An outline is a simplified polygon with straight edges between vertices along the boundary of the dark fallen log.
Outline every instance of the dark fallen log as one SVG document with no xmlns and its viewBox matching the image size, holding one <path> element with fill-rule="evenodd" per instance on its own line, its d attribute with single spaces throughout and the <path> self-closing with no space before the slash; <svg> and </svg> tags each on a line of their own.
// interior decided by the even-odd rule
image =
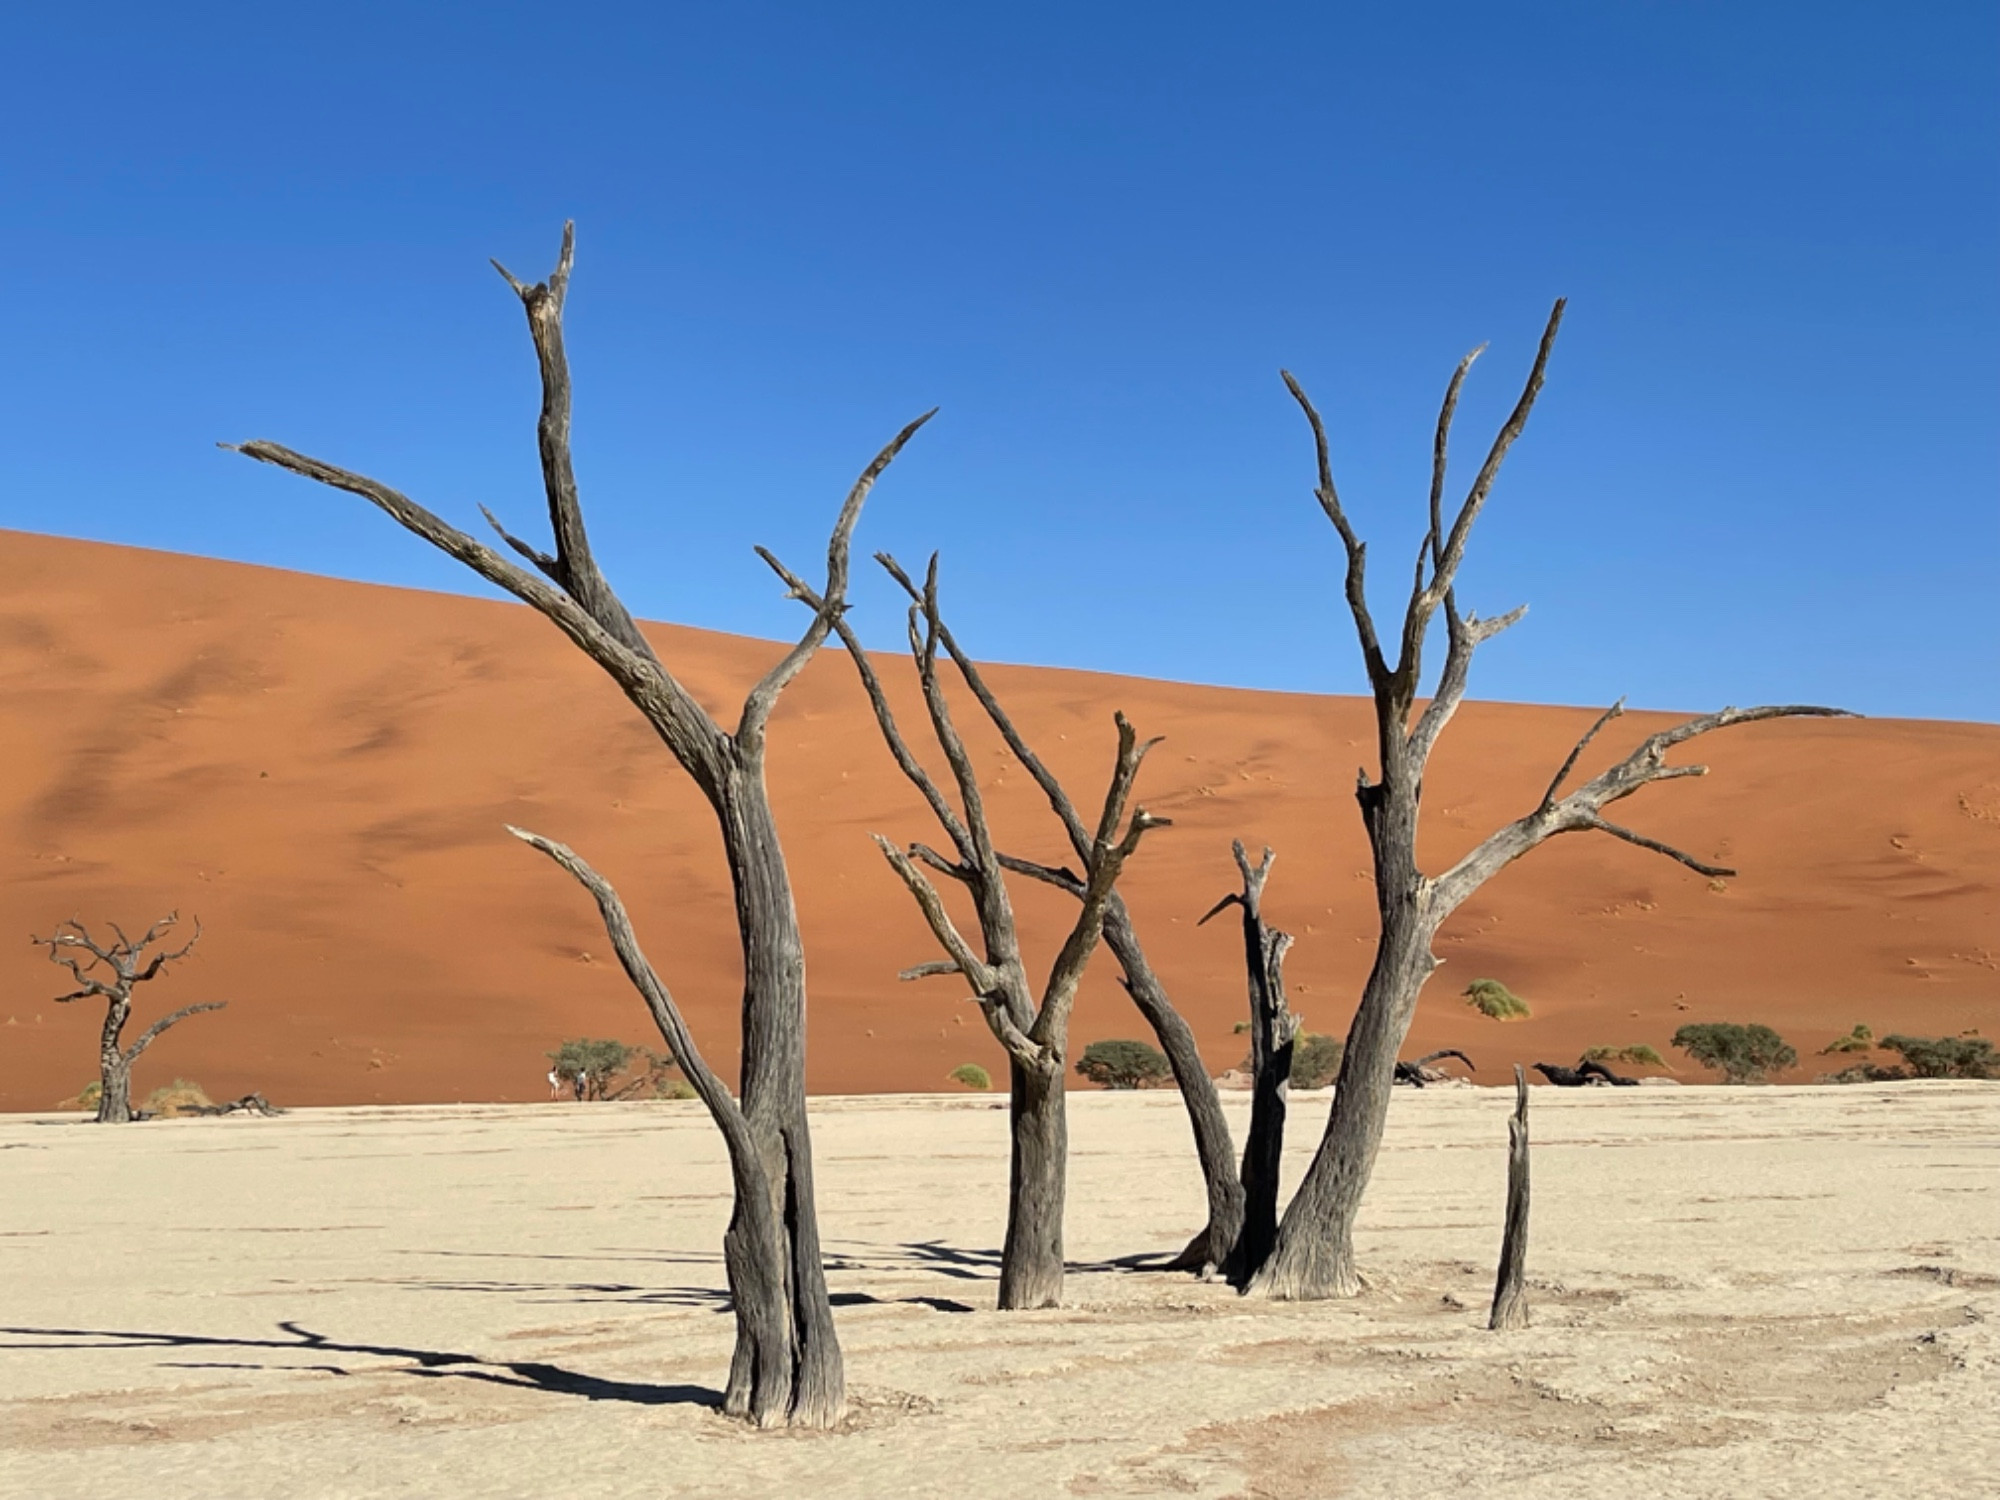
<svg viewBox="0 0 2000 1500">
<path fill-rule="evenodd" d="M 1577 1072 L 1591 1082 L 1598 1082 L 1614 1086 L 1636 1086 L 1638 1079 L 1618 1075 L 1600 1061 L 1586 1059 L 1580 1062 Z"/>
<path fill-rule="evenodd" d="M 1562 1087 L 1580 1087 L 1597 1085 L 1636 1086 L 1637 1080 L 1616 1074 L 1601 1062 L 1585 1059 L 1575 1069 L 1541 1062 L 1533 1065 L 1552 1084 Z"/>
<path fill-rule="evenodd" d="M 271 1105 L 261 1093 L 253 1092 L 233 1101 L 203 1106 L 182 1107 L 180 1113 L 185 1116 L 201 1116 L 206 1117 L 223 1116 L 238 1113 L 251 1113 L 268 1117 L 280 1115 L 286 1112 Z"/>
<path fill-rule="evenodd" d="M 1394 1067 L 1393 1082 L 1421 1088 L 1427 1085 L 1450 1081 L 1453 1075 L 1431 1065 L 1444 1058 L 1456 1058 L 1464 1063 L 1469 1071 L 1476 1072 L 1476 1067 L 1464 1053 L 1455 1049 L 1439 1049 L 1413 1062 L 1399 1060 Z"/>
</svg>

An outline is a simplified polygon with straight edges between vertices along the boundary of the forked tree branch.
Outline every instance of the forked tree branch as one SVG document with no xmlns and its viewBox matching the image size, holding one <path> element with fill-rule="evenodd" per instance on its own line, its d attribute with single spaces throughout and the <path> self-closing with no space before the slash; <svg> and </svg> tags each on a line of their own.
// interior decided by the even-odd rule
<svg viewBox="0 0 2000 1500">
<path fill-rule="evenodd" d="M 1001 976 L 998 968 L 977 956 L 953 922 L 938 891 L 907 854 L 880 834 L 871 837 L 914 898 L 938 942 L 977 994 L 984 995 L 1000 986 Z"/>
<path fill-rule="evenodd" d="M 1315 440 L 1318 481 L 1314 496 L 1336 528 L 1345 549 L 1347 564 L 1344 583 L 1345 596 L 1355 623 L 1371 685 L 1379 693 L 1387 690 L 1391 675 L 1367 601 L 1365 586 L 1366 544 L 1360 540 L 1344 512 L 1331 474 L 1329 445 L 1322 418 L 1297 380 L 1289 371 L 1281 370 L 1281 377 L 1308 420 Z"/>
<path fill-rule="evenodd" d="M 724 1135 L 734 1157 L 739 1149 L 755 1160 L 757 1153 L 742 1111 L 730 1091 L 706 1063 L 669 990 L 659 978 L 639 944 L 627 912 L 613 886 L 567 846 L 522 828 L 507 824 L 507 832 L 546 855 L 575 878 L 595 901 L 614 950 L 632 983 L 639 992 L 676 1061 Z"/>
<path fill-rule="evenodd" d="M 872 661 L 845 617 L 845 613 L 832 615 L 832 626 L 857 668 L 881 733 L 899 768 L 923 796 L 965 862 L 974 858 L 970 833 L 937 784 L 915 756 L 901 732 Z M 818 612 L 824 613 L 824 599 L 771 553 L 760 546 L 759 555 L 799 599 Z"/>
<path fill-rule="evenodd" d="M 183 1007 L 156 1021 L 139 1036 L 123 1054 L 126 1065 L 133 1064 L 157 1037 L 181 1021 L 195 1014 L 226 1008 L 227 1002 L 204 1002 Z"/>
<path fill-rule="evenodd" d="M 1536 810 L 1495 832 L 1430 885 L 1429 918 L 1438 923 L 1497 872 L 1549 838 L 1570 832 L 1600 831 L 1674 859 L 1712 878 L 1734 875 L 1732 868 L 1710 865 L 1675 848 L 1603 820 L 1601 810 L 1653 783 L 1706 774 L 1705 766 L 1669 766 L 1664 760 L 1669 749 L 1715 730 L 1782 717 L 1853 717 L 1844 710 L 1810 705 L 1769 705 L 1746 709 L 1728 708 L 1654 733 L 1623 759 L 1565 797 L 1553 798 L 1587 743 L 1621 710 L 1616 706 L 1596 721 L 1574 748 Z"/>
<path fill-rule="evenodd" d="M 870 489 L 915 433 L 937 413 L 935 407 L 906 425 L 879 453 L 856 480 L 838 516 L 828 543 L 827 581 L 814 606 L 814 620 L 792 649 L 758 682 L 746 699 L 737 734 L 738 744 L 748 753 L 761 743 L 764 728 L 778 696 L 811 659 L 845 611 L 852 534 Z M 759 552 L 770 562 L 770 555 L 760 548 Z"/>
<path fill-rule="evenodd" d="M 574 260 L 574 224 L 566 224 L 557 265 L 546 281 L 529 286 L 494 262 L 525 310 L 541 373 L 542 403 L 537 431 L 542 474 L 556 552 L 548 554 L 512 534 L 482 505 L 482 511 L 501 539 L 548 579 L 531 574 L 386 485 L 266 441 L 222 446 L 368 500 L 409 530 L 543 614 L 615 679 L 712 802 L 718 798 L 731 758 L 758 759 L 766 725 L 777 697 L 823 642 L 844 603 L 851 538 L 863 502 L 876 479 L 931 413 L 906 426 L 865 470 L 848 495 L 829 540 L 827 585 L 804 637 L 749 691 L 732 739 L 670 673 L 596 564 L 585 528 L 570 450 L 571 384 L 561 319 Z"/>
<path fill-rule="evenodd" d="M 561 588 L 527 572 L 390 487 L 274 443 L 257 441 L 229 446 L 249 457 L 368 500 L 410 531 L 537 610 L 612 677 L 652 724 L 680 763 L 709 793 L 721 783 L 726 752 L 722 729 L 650 652 L 638 653 Z"/>
</svg>

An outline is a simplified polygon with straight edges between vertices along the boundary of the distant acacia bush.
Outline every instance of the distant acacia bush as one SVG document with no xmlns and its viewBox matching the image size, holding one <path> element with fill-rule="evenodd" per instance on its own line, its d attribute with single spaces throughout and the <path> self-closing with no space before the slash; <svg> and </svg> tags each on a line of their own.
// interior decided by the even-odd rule
<svg viewBox="0 0 2000 1500">
<path fill-rule="evenodd" d="M 578 1077 L 584 1080 L 583 1098 L 602 1099 L 608 1096 L 612 1080 L 626 1068 L 638 1050 L 628 1044 L 610 1039 L 575 1038 L 563 1041 L 558 1049 L 547 1054 L 559 1079 L 573 1088 Z"/>
<path fill-rule="evenodd" d="M 1881 1047 L 1902 1055 L 1917 1078 L 1993 1079 L 2000 1076 L 2000 1060 L 1991 1041 L 1977 1037 L 1950 1037 L 1930 1039 L 1894 1034 L 1882 1038 Z"/>
<path fill-rule="evenodd" d="M 1866 1062 L 1862 1062 L 1829 1074 L 1818 1075 L 1816 1083 L 1841 1085 L 1906 1080 L 1910 1075 L 1906 1068 L 1895 1066 L 1887 1066 Z"/>
<path fill-rule="evenodd" d="M 1512 992 L 1500 981 L 1482 978 L 1474 980 L 1463 993 L 1468 1004 L 1490 1018 L 1500 1020 L 1524 1019 L 1530 1016 L 1530 1007 L 1526 1001 Z"/>
<path fill-rule="evenodd" d="M 1848 1054 L 1872 1050 L 1874 1044 L 1872 1030 L 1866 1024 L 1856 1024 L 1848 1034 L 1834 1040 L 1821 1050 L 1820 1055 Z"/>
<path fill-rule="evenodd" d="M 1333 1036 L 1302 1031 L 1295 1037 L 1289 1082 L 1300 1089 L 1315 1089 L 1330 1086 L 1337 1078 L 1344 1053 L 1344 1041 Z"/>
<path fill-rule="evenodd" d="M 1587 1049 L 1582 1055 L 1584 1061 L 1623 1062 L 1635 1065 L 1666 1067 L 1666 1062 L 1657 1050 L 1646 1044 L 1634 1044 L 1622 1047 L 1596 1046 Z"/>
<path fill-rule="evenodd" d="M 991 1079 L 987 1069 L 976 1063 L 964 1063 L 955 1068 L 949 1075 L 950 1079 L 971 1090 L 984 1091 L 991 1089 Z"/>
<path fill-rule="evenodd" d="M 1088 1044 L 1075 1066 L 1076 1072 L 1090 1081 L 1111 1089 L 1139 1089 L 1164 1081 L 1170 1076 L 1170 1066 L 1164 1054 L 1143 1042 L 1126 1039 L 1108 1039 Z"/>
<path fill-rule="evenodd" d="M 1744 1084 L 1764 1081 L 1768 1074 L 1797 1064 L 1797 1052 L 1772 1029 L 1761 1024 L 1695 1023 L 1679 1027 L 1670 1044 L 1686 1052 L 1695 1062 L 1722 1072 L 1726 1083 Z"/>
</svg>

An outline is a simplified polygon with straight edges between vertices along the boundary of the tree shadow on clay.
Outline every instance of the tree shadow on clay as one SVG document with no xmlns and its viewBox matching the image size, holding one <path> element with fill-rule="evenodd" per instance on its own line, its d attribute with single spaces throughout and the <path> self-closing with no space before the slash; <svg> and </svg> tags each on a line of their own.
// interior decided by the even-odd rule
<svg viewBox="0 0 2000 1500">
<path fill-rule="evenodd" d="M 289 1321 L 276 1325 L 291 1337 L 284 1339 L 233 1338 L 171 1333 L 61 1328 L 1 1327 L 0 1334 L 37 1340 L 29 1343 L 0 1343 L 0 1348 L 27 1350 L 107 1349 L 158 1350 L 263 1350 L 315 1355 L 346 1354 L 407 1361 L 417 1367 L 403 1372 L 429 1378 L 462 1378 L 596 1401 L 612 1401 L 640 1405 L 691 1405 L 719 1409 L 723 1393 L 698 1385 L 657 1385 L 600 1378 L 539 1362 L 490 1361 L 469 1354 L 386 1345 L 338 1342 Z M 175 1364 L 171 1367 L 208 1368 L 308 1369 L 343 1375 L 354 1373 L 338 1364 L 296 1365 L 236 1361 Z"/>
</svg>

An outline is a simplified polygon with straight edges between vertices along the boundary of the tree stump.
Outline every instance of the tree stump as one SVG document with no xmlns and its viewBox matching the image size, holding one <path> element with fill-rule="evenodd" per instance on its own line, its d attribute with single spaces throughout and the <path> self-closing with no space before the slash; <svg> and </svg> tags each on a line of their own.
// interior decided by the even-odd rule
<svg viewBox="0 0 2000 1500">
<path fill-rule="evenodd" d="M 1496 1331 L 1526 1328 L 1530 1321 L 1525 1289 L 1525 1259 L 1529 1213 L 1529 1169 L 1528 1088 L 1522 1067 L 1515 1065 L 1517 1095 L 1514 1113 L 1509 1122 L 1509 1166 L 1506 1220 L 1489 1328 Z"/>
</svg>

